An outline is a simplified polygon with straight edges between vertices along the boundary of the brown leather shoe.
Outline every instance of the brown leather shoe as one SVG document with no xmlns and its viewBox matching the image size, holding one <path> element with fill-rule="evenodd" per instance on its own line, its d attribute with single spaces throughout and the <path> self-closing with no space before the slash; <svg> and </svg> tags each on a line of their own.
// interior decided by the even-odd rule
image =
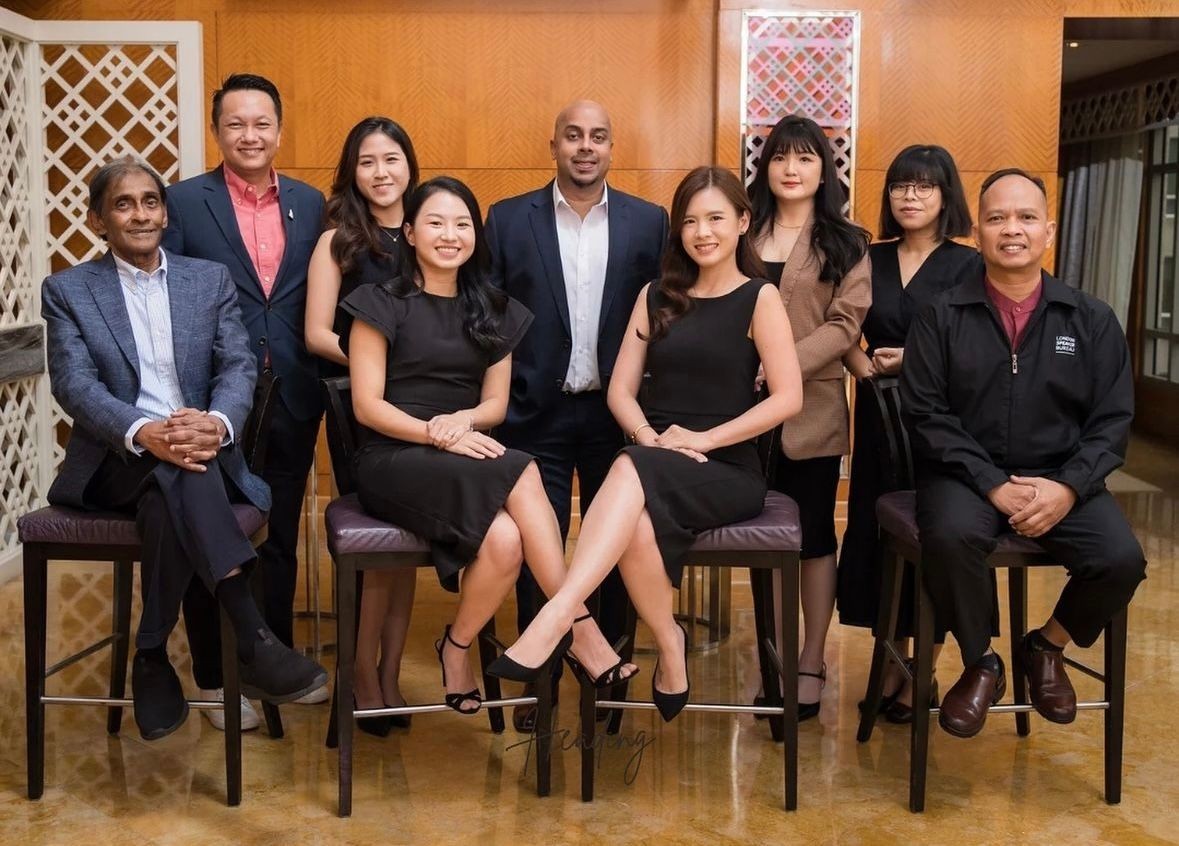
<svg viewBox="0 0 1179 846">
<path fill-rule="evenodd" d="M 977 663 L 968 668 L 946 694 L 942 701 L 939 712 L 939 723 L 944 730 L 957 737 L 968 738 L 978 734 L 984 726 L 990 706 L 997 703 L 1005 693 L 1006 683 L 1004 666 L 1001 658 L 996 654 L 999 666 L 998 674 Z"/>
<path fill-rule="evenodd" d="M 1016 655 L 1019 666 L 1017 670 L 1027 676 L 1031 701 L 1037 712 L 1046 719 L 1055 723 L 1066 724 L 1073 722 L 1076 716 L 1076 696 L 1075 691 L 1066 673 L 1062 651 L 1035 649 L 1030 641 L 1031 632 L 1023 638 Z"/>
</svg>

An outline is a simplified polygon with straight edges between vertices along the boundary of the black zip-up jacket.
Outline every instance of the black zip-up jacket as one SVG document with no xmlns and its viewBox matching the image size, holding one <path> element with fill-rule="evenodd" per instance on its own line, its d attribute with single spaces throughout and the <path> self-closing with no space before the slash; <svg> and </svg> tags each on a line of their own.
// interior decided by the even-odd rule
<svg viewBox="0 0 1179 846">
<path fill-rule="evenodd" d="M 1042 295 L 1018 348 L 1014 351 L 985 289 L 985 278 L 982 274 L 941 295 L 917 316 L 908 334 L 900 383 L 902 405 L 911 433 L 918 474 L 947 473 L 973 486 L 984 497 L 1012 474 L 1050 478 L 1070 486 L 1081 501 L 1103 490 L 1106 476 L 1123 463 L 1134 407 L 1131 367 L 1125 335 L 1111 309 L 1106 304 L 1043 273 Z"/>
</svg>

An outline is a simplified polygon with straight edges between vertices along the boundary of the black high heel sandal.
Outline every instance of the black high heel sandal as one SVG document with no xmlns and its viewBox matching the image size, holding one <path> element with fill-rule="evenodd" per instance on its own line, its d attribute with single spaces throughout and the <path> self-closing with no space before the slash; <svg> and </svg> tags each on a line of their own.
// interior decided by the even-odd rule
<svg viewBox="0 0 1179 846">
<path fill-rule="evenodd" d="M 490 675 L 517 682 L 535 682 L 540 676 L 545 667 L 550 665 L 554 659 L 560 660 L 572 644 L 573 640 L 573 633 L 570 629 L 561 639 L 548 658 L 538 666 L 532 667 L 521 664 L 508 656 L 503 652 L 487 666 L 486 672 Z"/>
<path fill-rule="evenodd" d="M 821 703 L 821 699 L 810 703 L 804 703 L 800 702 L 798 706 L 798 722 L 817 717 L 820 711 Z M 827 674 L 827 666 L 824 661 L 818 673 L 800 670 L 797 675 L 812 677 L 820 679 L 821 683 L 821 690 L 825 685 Z"/>
<path fill-rule="evenodd" d="M 688 701 L 690 690 L 690 678 L 685 691 L 674 693 L 668 693 L 658 690 L 655 680 L 658 674 L 658 659 L 652 677 L 652 700 L 664 721 L 669 722 L 682 711 Z M 687 642 L 688 636 L 686 630 L 681 624 L 677 623 L 683 635 L 685 664 L 685 676 L 687 679 Z"/>
<path fill-rule="evenodd" d="M 477 687 L 467 693 L 445 693 L 444 698 L 445 705 L 457 712 L 464 715 L 471 715 L 476 713 L 482 708 L 482 698 L 481 693 Z M 443 658 L 443 651 L 447 642 L 456 648 L 464 651 L 470 648 L 471 644 L 461 645 L 450 636 L 451 626 L 447 625 L 444 630 L 444 637 L 435 642 L 435 647 L 442 670 L 442 683 L 445 692 L 446 682 L 446 673 Z M 476 703 L 476 707 L 472 709 L 466 709 L 460 706 L 472 701 Z"/>
<path fill-rule="evenodd" d="M 597 689 L 611 688 L 623 682 L 628 681 L 639 673 L 637 667 L 634 672 L 626 676 L 622 676 L 622 668 L 626 662 L 621 658 L 613 665 L 595 677 L 591 676 L 589 672 L 570 650 L 566 650 L 563 657 L 576 677 L 581 681 Z M 574 625 L 585 620 L 593 618 L 590 613 L 574 619 Z M 616 652 L 620 651 L 626 640 L 625 636 L 613 647 Z"/>
</svg>

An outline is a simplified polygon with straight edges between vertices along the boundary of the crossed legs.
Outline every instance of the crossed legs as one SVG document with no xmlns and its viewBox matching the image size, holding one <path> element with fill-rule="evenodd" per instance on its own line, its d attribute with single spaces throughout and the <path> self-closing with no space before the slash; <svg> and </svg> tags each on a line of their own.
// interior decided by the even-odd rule
<svg viewBox="0 0 1179 846">
<path fill-rule="evenodd" d="M 442 659 L 446 674 L 448 694 L 476 689 L 475 679 L 464 651 L 456 646 L 471 643 L 502 603 L 514 585 L 523 561 L 527 559 L 532 574 L 546 595 L 558 594 L 567 580 L 563 545 L 556 518 L 544 489 L 538 468 L 534 462 L 528 465 L 517 481 L 500 512 L 493 521 L 477 557 L 463 572 L 459 607 L 450 631 L 452 642 L 443 644 Z M 573 652 L 592 674 L 613 666 L 618 659 L 595 623 L 588 622 L 575 628 Z M 583 597 L 571 605 L 569 622 L 586 613 Z M 537 666 L 545 661 L 552 650 L 552 645 L 535 661 L 525 660 L 531 666 Z M 477 707 L 462 708 L 473 712 Z"/>
</svg>

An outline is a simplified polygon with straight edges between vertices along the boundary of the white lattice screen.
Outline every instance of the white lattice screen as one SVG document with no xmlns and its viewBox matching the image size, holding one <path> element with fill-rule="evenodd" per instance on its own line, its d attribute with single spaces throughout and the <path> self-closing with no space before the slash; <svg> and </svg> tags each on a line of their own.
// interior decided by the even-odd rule
<svg viewBox="0 0 1179 846">
<path fill-rule="evenodd" d="M 743 14 L 743 65 L 742 160 L 746 183 L 751 182 L 759 163 L 761 148 L 770 130 L 783 117 L 797 113 L 814 119 L 828 135 L 841 181 L 848 193 L 848 209 L 852 199 L 854 166 L 853 145 L 855 119 L 857 50 L 859 38 L 859 14 L 854 12 L 816 12 L 794 13 L 750 11 Z"/>
<path fill-rule="evenodd" d="M 200 24 L 189 22 L 102 22 L 34 21 L 0 8 L 0 330 L 39 324 L 39 285 L 43 276 L 93 257 L 102 251 L 101 241 L 85 226 L 87 180 L 102 163 L 129 153 L 146 158 L 168 182 L 199 173 L 203 166 L 203 80 Z M 21 514 L 40 504 L 59 460 L 69 423 L 49 394 L 47 378 L 43 375 L 0 384 L 0 566 L 16 554 L 15 520 Z"/>
</svg>

